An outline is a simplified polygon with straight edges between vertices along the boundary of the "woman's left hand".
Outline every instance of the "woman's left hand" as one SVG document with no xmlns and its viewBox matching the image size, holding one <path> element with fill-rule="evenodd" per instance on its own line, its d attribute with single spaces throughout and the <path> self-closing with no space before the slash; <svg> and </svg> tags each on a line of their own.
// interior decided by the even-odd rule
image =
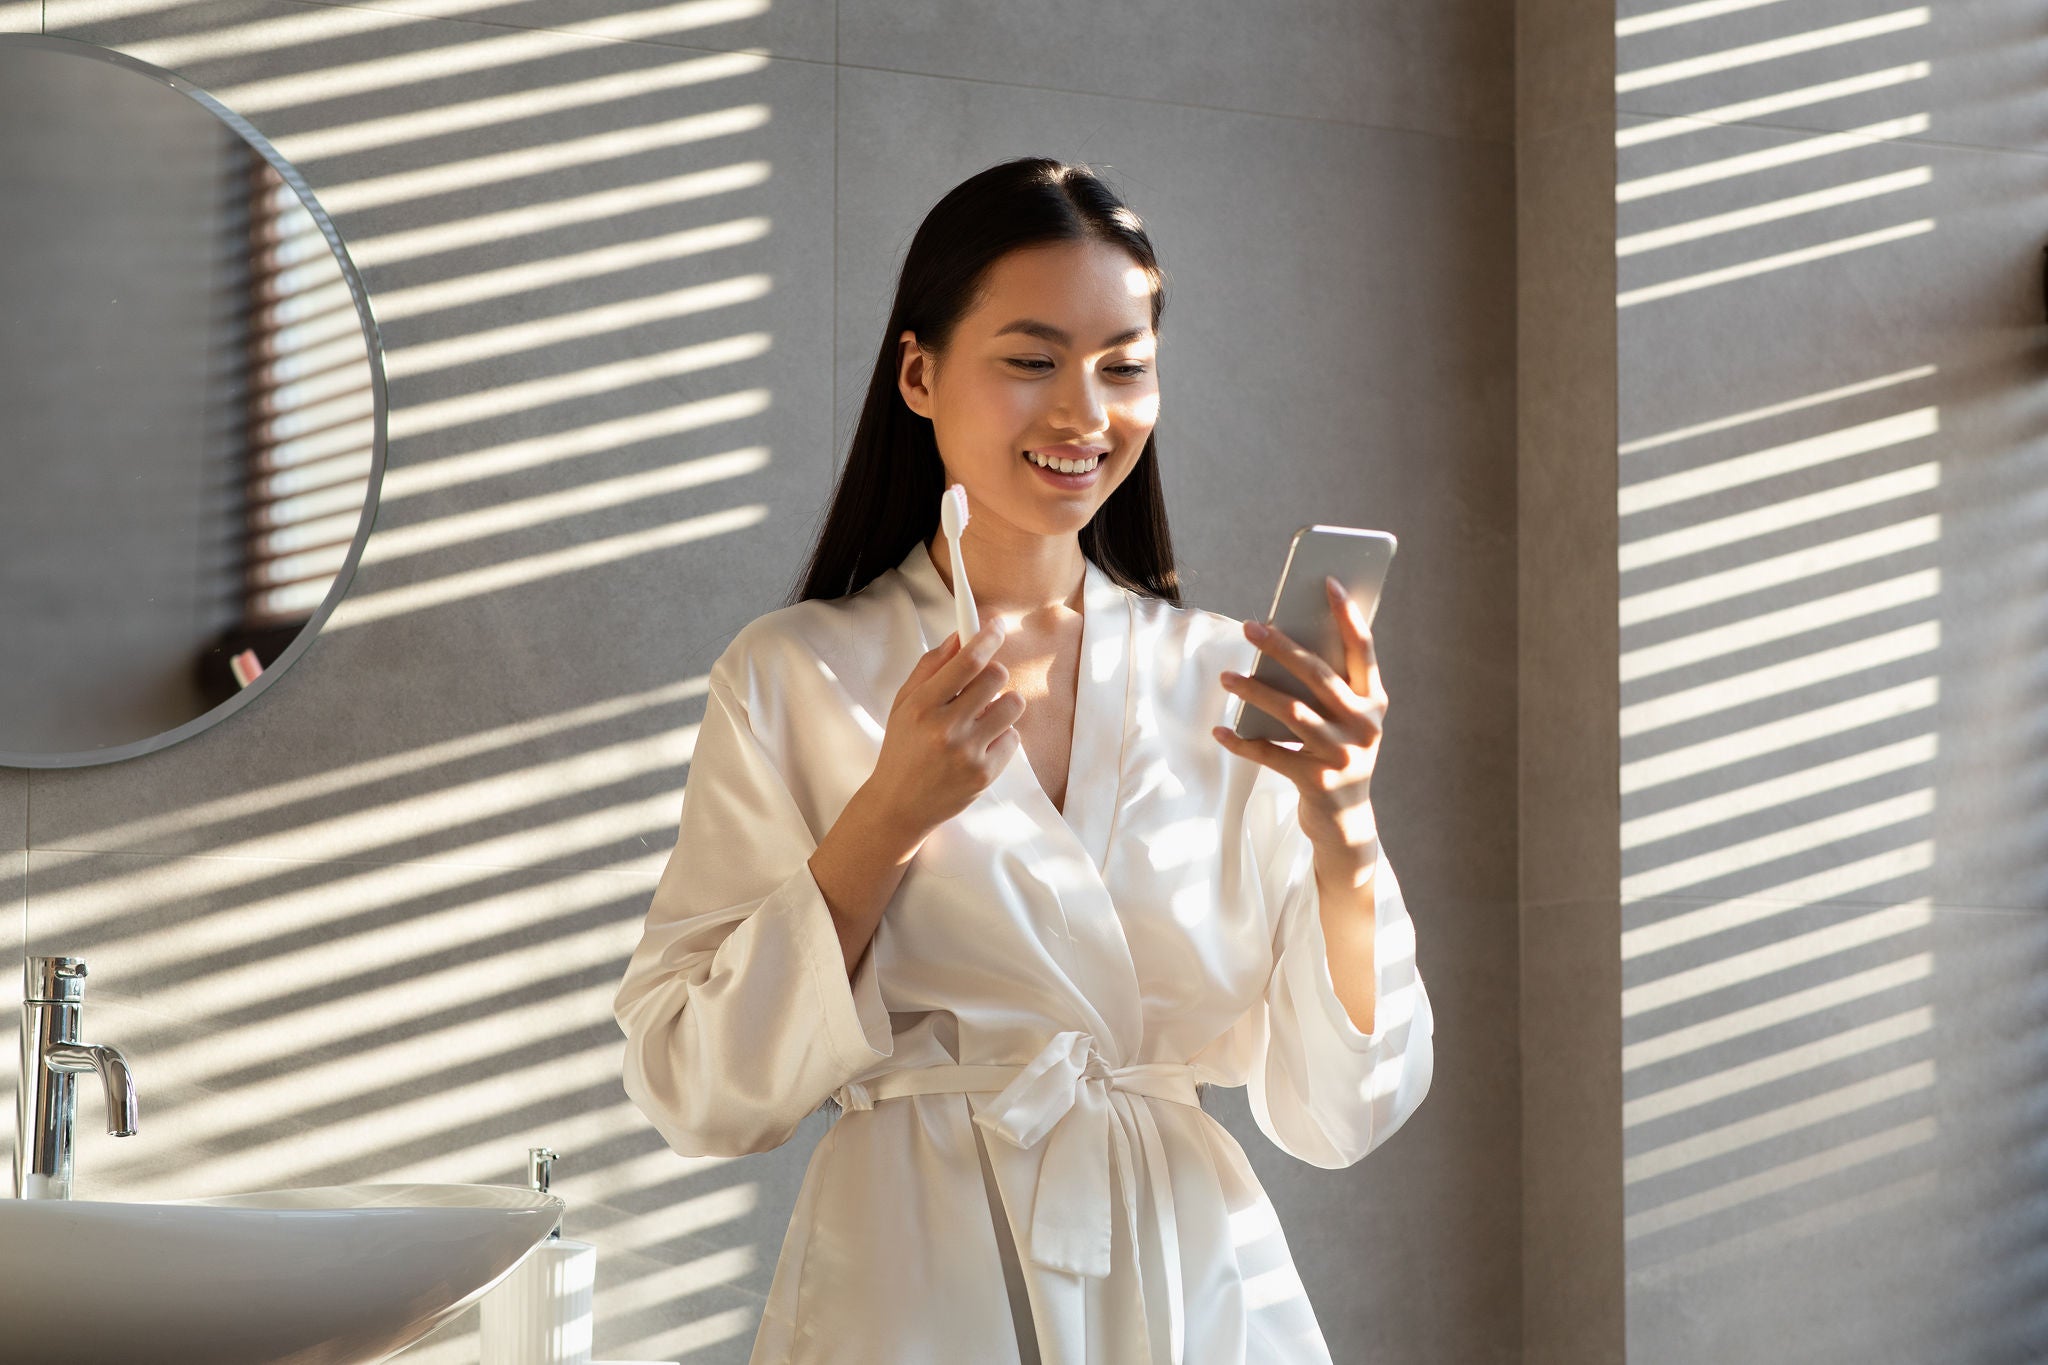
<svg viewBox="0 0 2048 1365">
<path fill-rule="evenodd" d="M 1246 634 L 1263 651 L 1305 682 L 1318 703 L 1313 708 L 1264 682 L 1228 672 L 1222 674 L 1224 688 L 1282 721 L 1303 743 L 1296 753 L 1271 740 L 1245 740 L 1221 725 L 1211 731 L 1225 747 L 1290 779 L 1300 791 L 1299 818 L 1303 830 L 1315 848 L 1318 870 L 1360 877 L 1370 872 L 1378 857 L 1376 821 L 1370 804 L 1370 783 L 1376 763 L 1388 700 L 1377 665 L 1374 644 L 1359 607 L 1332 578 L 1325 586 L 1343 643 L 1348 677 L 1339 676 L 1323 659 L 1277 630 L 1247 621 Z"/>
</svg>

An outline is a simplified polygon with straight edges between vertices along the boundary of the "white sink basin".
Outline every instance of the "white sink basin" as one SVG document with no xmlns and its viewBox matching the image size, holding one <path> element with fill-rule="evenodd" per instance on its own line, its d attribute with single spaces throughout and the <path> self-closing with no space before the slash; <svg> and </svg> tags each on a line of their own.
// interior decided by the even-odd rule
<svg viewBox="0 0 2048 1365">
<path fill-rule="evenodd" d="M 548 1234 L 564 1210 L 561 1199 L 529 1190 L 485 1185 L 365 1184 L 145 1203 L 0 1198 L 0 1365 L 109 1365 L 113 1362 L 189 1365 L 353 1365 L 383 1359 L 420 1339 L 499 1280 Z"/>
</svg>

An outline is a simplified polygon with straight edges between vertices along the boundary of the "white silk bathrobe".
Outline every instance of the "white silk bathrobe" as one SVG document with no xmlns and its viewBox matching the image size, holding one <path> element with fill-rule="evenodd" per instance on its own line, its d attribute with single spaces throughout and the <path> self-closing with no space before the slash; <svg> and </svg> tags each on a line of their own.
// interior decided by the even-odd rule
<svg viewBox="0 0 2048 1365">
<path fill-rule="evenodd" d="M 1258 1127 L 1282 1149 L 1320 1168 L 1351 1165 L 1393 1134 L 1422 1101 L 1433 1073 L 1432 1012 L 1416 965 L 1414 927 L 1384 856 L 1376 869 L 1376 1033 L 1358 1032 L 1333 990 L 1309 845 L 1296 817 L 1297 789 L 1279 774 L 1227 752 L 1207 731 L 1227 714 L 1221 670 L 1249 673 L 1257 655 L 1236 620 L 1129 592 L 1089 563 L 1066 810 L 1055 808 L 1020 746 L 990 788 L 930 835 L 912 862 L 852 980 L 807 859 L 876 763 L 893 699 L 919 657 L 954 630 L 952 597 L 921 545 L 856 595 L 780 608 L 747 625 L 713 666 L 673 850 L 616 999 L 627 1093 L 679 1154 L 732 1156 L 774 1149 L 830 1097 L 844 1110 L 814 1149 L 768 1294 L 750 1365 L 1226 1365 L 1331 1360 L 1272 1208 L 1234 1137 L 1199 1106 L 1195 1084 L 1247 1085 Z"/>
</svg>

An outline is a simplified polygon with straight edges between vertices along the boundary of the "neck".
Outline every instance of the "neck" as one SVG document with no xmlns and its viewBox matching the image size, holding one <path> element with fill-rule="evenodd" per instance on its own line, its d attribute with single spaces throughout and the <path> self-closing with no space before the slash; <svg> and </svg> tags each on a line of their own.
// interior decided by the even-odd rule
<svg viewBox="0 0 2048 1365">
<path fill-rule="evenodd" d="M 983 616 L 993 613 L 1026 630 L 1048 626 L 1083 612 L 1086 564 L 1076 536 L 1026 536 L 1013 543 L 995 544 L 977 534 L 972 520 L 960 538 L 961 553 L 977 610 Z M 926 545 L 928 556 L 949 590 L 953 587 L 951 543 L 941 528 Z"/>
</svg>

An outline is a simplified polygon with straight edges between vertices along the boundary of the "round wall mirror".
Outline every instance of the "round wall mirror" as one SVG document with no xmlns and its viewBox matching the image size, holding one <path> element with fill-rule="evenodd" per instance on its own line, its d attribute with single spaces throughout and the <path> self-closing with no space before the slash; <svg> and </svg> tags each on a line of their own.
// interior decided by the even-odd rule
<svg viewBox="0 0 2048 1365">
<path fill-rule="evenodd" d="M 295 170 L 244 120 L 176 75 L 86 43 L 40 36 L 0 35 L 0 373 L 0 767 L 76 767 L 136 757 L 201 732 L 247 703 L 302 654 L 347 587 L 372 524 L 384 465 L 386 403 L 378 333 L 365 291 L 336 231 Z"/>
</svg>

